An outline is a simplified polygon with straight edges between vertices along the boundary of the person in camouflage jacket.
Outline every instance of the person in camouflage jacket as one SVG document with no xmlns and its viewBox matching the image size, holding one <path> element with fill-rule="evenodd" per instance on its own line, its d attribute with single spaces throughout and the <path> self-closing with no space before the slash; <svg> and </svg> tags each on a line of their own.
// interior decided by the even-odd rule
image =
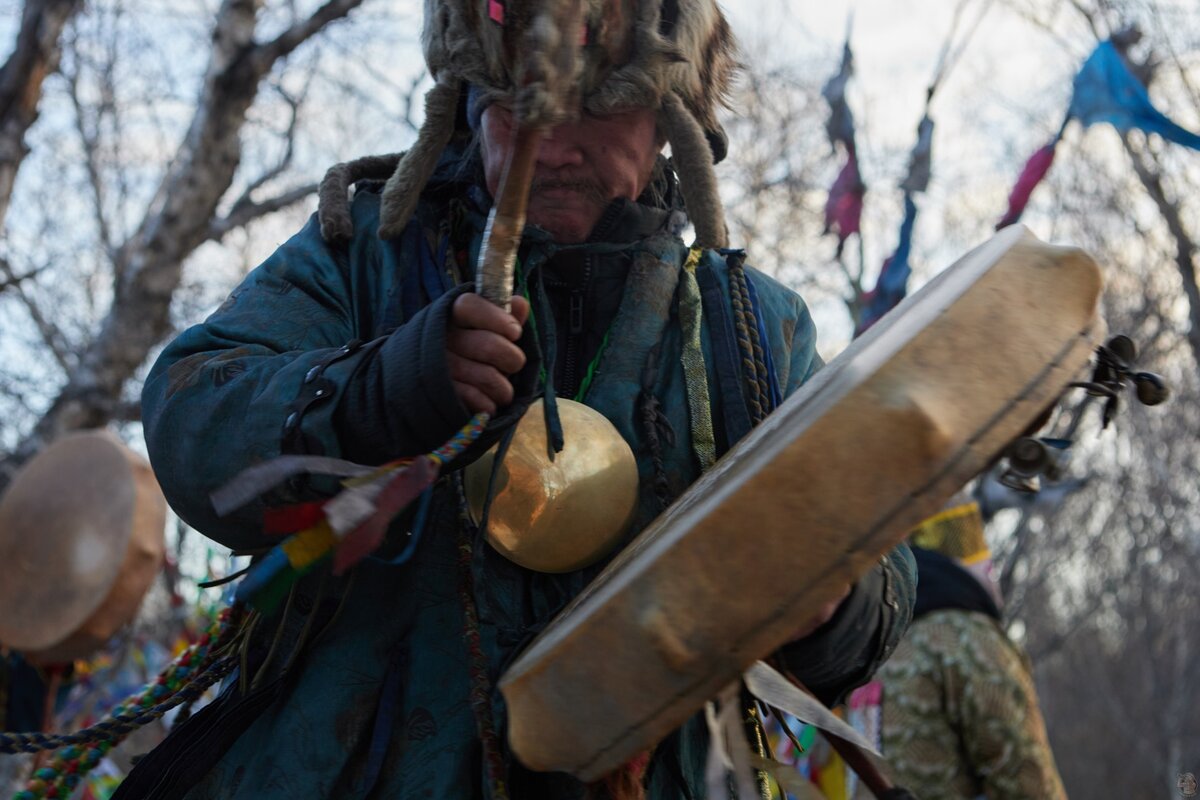
<svg viewBox="0 0 1200 800">
<path fill-rule="evenodd" d="M 883 753 L 901 783 L 922 800 L 1062 800 L 1066 795 L 1055 765 L 1039 706 L 1028 658 L 1002 628 L 998 591 L 990 577 L 990 566 L 977 505 L 971 503 L 948 511 L 926 523 L 913 539 L 928 546 L 912 546 L 918 569 L 917 601 L 911 628 L 876 677 L 883 687 L 882 735 Z M 959 529 L 947 537 L 934 532 L 949 525 Z M 976 531 L 975 536 L 960 534 L 968 526 Z"/>
</svg>

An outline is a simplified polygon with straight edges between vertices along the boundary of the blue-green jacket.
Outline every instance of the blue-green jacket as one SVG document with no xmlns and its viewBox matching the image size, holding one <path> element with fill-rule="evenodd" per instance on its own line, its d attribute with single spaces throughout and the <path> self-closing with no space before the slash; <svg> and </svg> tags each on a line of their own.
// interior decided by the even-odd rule
<svg viewBox="0 0 1200 800">
<path fill-rule="evenodd" d="M 484 767 L 471 691 L 488 691 L 497 737 L 504 742 L 504 708 L 494 683 L 514 656 L 603 566 L 564 575 L 534 574 L 504 559 L 462 525 L 457 484 L 451 475 L 438 483 L 426 521 L 418 527 L 412 513 L 400 517 L 380 552 L 340 579 L 321 569 L 305 578 L 287 605 L 255 626 L 245 666 L 217 700 L 176 729 L 128 778 L 118 798 L 477 798 L 491 795 L 495 778 Z M 247 277 L 215 313 L 168 345 L 147 379 L 142 407 L 151 459 L 166 496 L 183 520 L 235 550 L 262 548 L 273 542 L 261 532 L 261 504 L 218 519 L 208 494 L 245 468 L 284 453 L 316 453 L 373 463 L 429 451 L 447 440 L 470 416 L 456 398 L 445 363 L 446 318 L 478 251 L 487 199 L 472 168 L 439 171 L 405 235 L 389 242 L 378 238 L 379 194 L 361 186 L 353 201 L 354 238 L 327 244 L 315 219 Z M 523 399 L 540 390 L 539 371 L 568 396 L 578 391 L 588 364 L 593 375 L 582 400 L 605 414 L 632 445 L 642 480 L 634 535 L 697 477 L 681 358 L 680 275 L 687 252 L 668 210 L 617 200 L 587 246 L 565 250 L 531 229 L 520 255 L 537 326 L 524 340 L 531 362 L 514 382 Z M 860 581 L 834 618 L 817 633 L 782 653 L 788 666 L 828 701 L 864 681 L 895 646 L 910 617 L 916 575 L 903 547 Z M 703 312 L 702 346 L 719 449 L 745 434 L 750 416 L 735 338 L 728 257 L 708 251 L 697 272 Z M 765 360 L 773 373 L 767 393 L 783 397 L 797 390 L 820 366 L 812 322 L 802 299 L 768 277 L 747 269 Z M 656 748 L 646 778 L 649 798 L 701 797 L 707 740 L 702 724 L 694 719 Z M 584 787 L 569 776 L 530 774 L 505 753 L 502 775 L 511 797 L 583 797 Z M 485 664 L 472 666 L 464 639 L 464 590 L 476 602 Z M 269 501 L 304 499 L 330 487 L 294 482 Z M 420 539 L 409 561 L 391 563 L 416 534 Z M 512 421 L 501 416 L 492 437 Z"/>
</svg>

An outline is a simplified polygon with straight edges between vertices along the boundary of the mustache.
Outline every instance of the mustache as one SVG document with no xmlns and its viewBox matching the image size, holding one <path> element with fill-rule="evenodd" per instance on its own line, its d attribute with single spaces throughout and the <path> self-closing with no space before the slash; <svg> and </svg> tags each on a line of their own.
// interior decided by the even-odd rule
<svg viewBox="0 0 1200 800">
<path fill-rule="evenodd" d="M 566 190 L 573 191 L 598 204 L 607 204 L 608 196 L 599 183 L 594 180 L 583 178 L 547 177 L 539 178 L 535 177 L 531 184 L 530 191 L 531 196 L 544 190 Z"/>
</svg>

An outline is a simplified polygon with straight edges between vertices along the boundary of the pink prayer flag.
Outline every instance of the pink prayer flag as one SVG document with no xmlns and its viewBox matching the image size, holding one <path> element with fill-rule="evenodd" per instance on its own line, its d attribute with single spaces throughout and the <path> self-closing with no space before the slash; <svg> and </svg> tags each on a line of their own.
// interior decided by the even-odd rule
<svg viewBox="0 0 1200 800">
<path fill-rule="evenodd" d="M 425 490 L 438 477 L 438 469 L 427 455 L 417 458 L 409 465 L 396 473 L 377 498 L 375 513 L 355 529 L 348 533 L 335 549 L 333 571 L 335 575 L 340 575 L 376 550 L 382 542 L 391 521 Z"/>
<path fill-rule="evenodd" d="M 1044 178 L 1053 162 L 1058 139 L 1056 137 L 1053 141 L 1041 148 L 1030 157 L 1009 196 L 1007 212 L 996 226 L 997 231 L 1018 221 L 1023 213 L 1034 189 Z"/>
<path fill-rule="evenodd" d="M 826 231 L 836 233 L 839 240 L 839 247 L 851 235 L 859 232 L 865 192 L 866 188 L 859 173 L 855 152 L 850 150 L 847 162 L 839 174 L 830 190 L 825 209 L 825 217 Z"/>
</svg>

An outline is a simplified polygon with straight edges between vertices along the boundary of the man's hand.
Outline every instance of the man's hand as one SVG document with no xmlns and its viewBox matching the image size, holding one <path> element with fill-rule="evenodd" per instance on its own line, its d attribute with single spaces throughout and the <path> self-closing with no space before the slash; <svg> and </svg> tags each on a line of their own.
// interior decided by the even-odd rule
<svg viewBox="0 0 1200 800">
<path fill-rule="evenodd" d="M 841 604 L 851 592 L 851 584 L 845 583 L 838 596 L 824 604 L 808 619 L 799 627 L 793 635 L 791 641 L 797 641 L 810 635 L 832 618 Z"/>
<path fill-rule="evenodd" d="M 519 339 L 529 312 L 528 302 L 523 297 L 513 296 L 511 314 L 476 294 L 465 294 L 458 297 L 452 306 L 447 341 L 447 360 L 452 381 L 459 400 L 473 413 L 486 412 L 490 414 L 512 402 L 515 393 L 509 377 L 525 365 L 525 353 L 514 343 Z"/>
</svg>

